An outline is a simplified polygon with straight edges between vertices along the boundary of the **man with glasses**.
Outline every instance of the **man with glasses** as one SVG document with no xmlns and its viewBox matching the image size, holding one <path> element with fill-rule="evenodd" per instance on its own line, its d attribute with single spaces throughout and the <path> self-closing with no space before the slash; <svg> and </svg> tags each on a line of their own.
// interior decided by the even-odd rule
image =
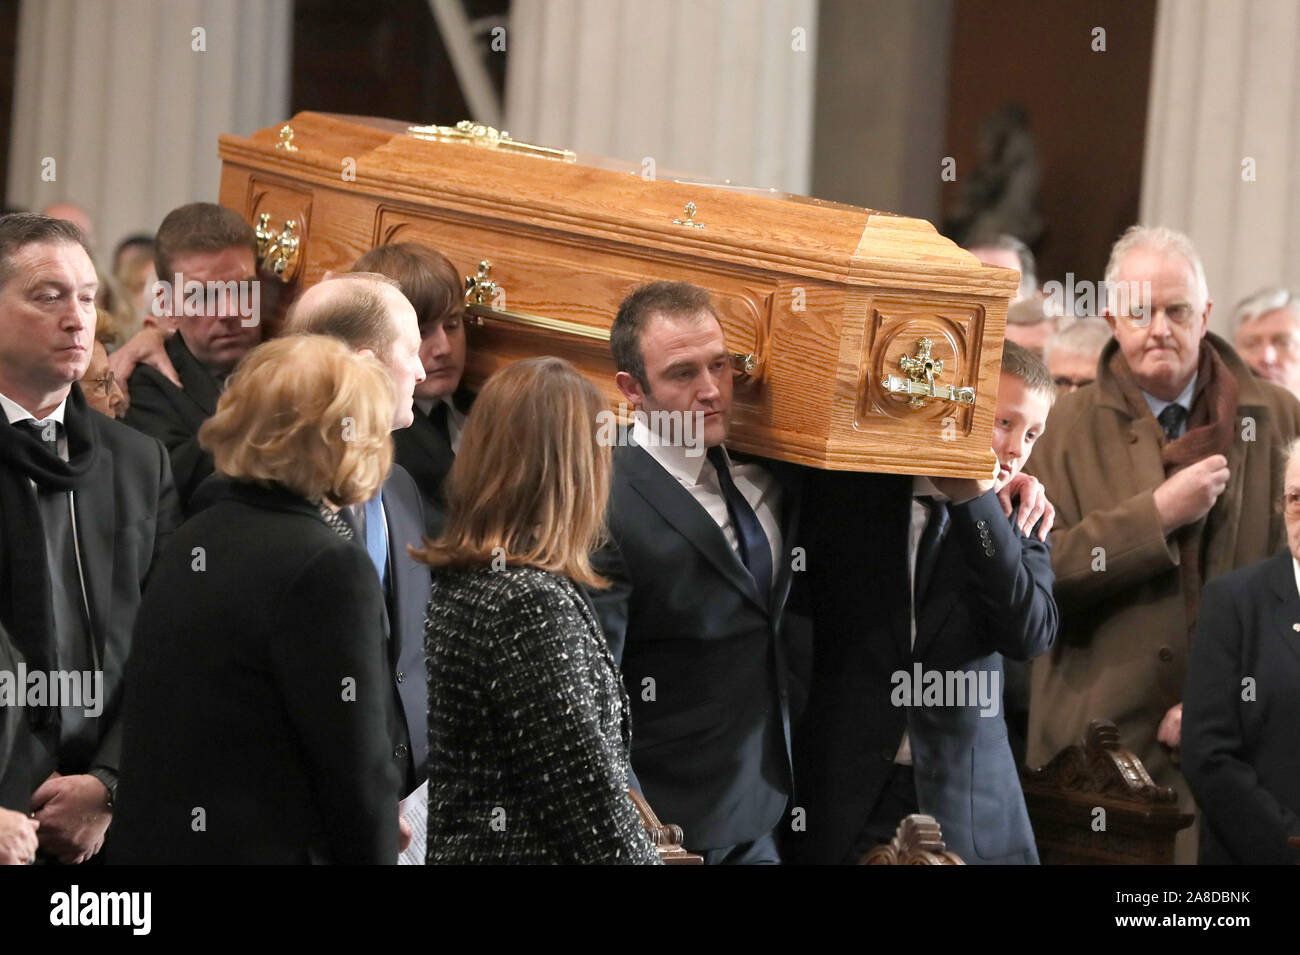
<svg viewBox="0 0 1300 955">
<path fill-rule="evenodd" d="M 1282 388 L 1255 376 L 1227 342 L 1207 330 L 1211 304 L 1200 259 L 1187 236 L 1167 228 L 1134 226 L 1114 245 L 1106 271 L 1107 319 L 1115 337 L 1101 352 L 1095 384 L 1059 398 L 1030 467 L 1057 508 L 1052 561 L 1062 628 L 1055 647 L 1035 662 L 1031 685 L 1028 763 L 1040 767 L 1063 748 L 1081 740 L 1091 720 L 1113 720 L 1123 745 L 1137 754 L 1158 784 L 1176 788 L 1183 809 L 1195 808 L 1179 767 L 1184 676 L 1203 585 L 1209 579 L 1269 557 L 1285 540 L 1283 520 L 1274 503 L 1282 497 L 1281 449 L 1300 432 L 1300 401 Z M 1195 862 L 1196 827 L 1179 834 L 1177 861 Z"/>
<path fill-rule="evenodd" d="M 1242 357 L 1256 374 L 1281 385 L 1300 397 L 1300 301 L 1285 288 L 1267 287 L 1244 299 L 1234 310 L 1235 345 Z"/>
<path fill-rule="evenodd" d="M 1092 383 L 1096 379 L 1098 361 L 1104 347 L 1111 337 L 1110 325 L 1103 319 L 1094 317 L 1086 317 L 1077 319 L 1050 337 L 1046 343 L 1044 358 L 1055 385 L 1058 398 Z"/>
</svg>

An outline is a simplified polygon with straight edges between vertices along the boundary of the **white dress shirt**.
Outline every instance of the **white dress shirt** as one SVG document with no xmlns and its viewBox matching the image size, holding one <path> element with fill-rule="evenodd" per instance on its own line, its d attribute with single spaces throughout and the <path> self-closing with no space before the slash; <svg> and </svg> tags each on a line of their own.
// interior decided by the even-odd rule
<svg viewBox="0 0 1300 955">
<path fill-rule="evenodd" d="M 1297 561 L 1293 556 L 1293 566 L 1297 587 L 1297 592 L 1300 596 L 1300 561 Z"/>
<path fill-rule="evenodd" d="M 66 410 L 67 400 L 66 396 L 53 411 L 44 419 L 37 419 L 33 414 L 5 395 L 0 392 L 0 404 L 10 424 L 14 424 L 27 420 L 35 421 L 38 425 L 44 427 L 47 423 L 53 421 L 63 425 Z M 58 440 L 58 454 L 64 461 L 68 459 L 67 441 L 64 429 L 60 429 Z"/>
<path fill-rule="evenodd" d="M 738 535 L 731 521 L 716 470 L 708 461 L 704 447 L 689 448 L 682 444 L 674 445 L 660 442 L 638 416 L 633 425 L 633 440 L 690 493 L 722 531 L 732 550 L 738 550 Z M 780 521 L 781 486 L 763 466 L 756 462 L 734 462 L 727 456 L 731 475 L 738 489 L 754 511 L 768 540 L 773 566 L 772 582 L 774 586 L 783 562 Z"/>
</svg>

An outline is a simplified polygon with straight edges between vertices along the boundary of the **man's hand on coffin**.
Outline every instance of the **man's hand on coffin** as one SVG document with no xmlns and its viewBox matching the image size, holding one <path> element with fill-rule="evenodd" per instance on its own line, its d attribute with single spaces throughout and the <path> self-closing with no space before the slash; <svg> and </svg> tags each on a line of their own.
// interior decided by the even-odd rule
<svg viewBox="0 0 1300 955">
<path fill-rule="evenodd" d="M 1054 521 L 1055 508 L 1047 498 L 1043 485 L 1033 476 L 1020 472 L 1011 478 L 996 491 L 1006 516 L 1011 516 L 1015 507 L 1015 500 L 1019 499 L 1019 510 L 1016 517 L 1016 523 L 1023 535 L 1029 538 L 1035 525 L 1042 519 L 1038 535 L 1040 539 L 1045 541 Z"/>
<path fill-rule="evenodd" d="M 55 772 L 31 795 L 31 809 L 41 824 L 38 834 L 40 846 L 65 864 L 79 864 L 94 856 L 102 847 L 106 830 L 112 818 L 108 803 L 108 791 L 100 780 L 90 775 L 61 775 Z"/>
<path fill-rule="evenodd" d="M 943 477 L 931 477 L 930 479 L 936 489 L 946 496 L 952 504 L 963 504 L 993 489 L 1000 466 L 995 455 L 992 472 L 987 479 L 978 479 Z"/>
<path fill-rule="evenodd" d="M 126 343 L 109 356 L 109 363 L 115 379 L 125 388 L 127 380 L 138 364 L 145 364 L 156 369 L 178 387 L 182 387 L 178 376 L 165 350 L 166 334 L 158 327 L 145 327 Z"/>
</svg>

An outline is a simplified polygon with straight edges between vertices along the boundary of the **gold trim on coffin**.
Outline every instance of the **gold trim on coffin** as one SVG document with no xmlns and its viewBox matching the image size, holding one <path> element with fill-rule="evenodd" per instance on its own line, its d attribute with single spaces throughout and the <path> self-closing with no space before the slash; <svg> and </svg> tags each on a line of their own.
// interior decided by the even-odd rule
<svg viewBox="0 0 1300 955">
<path fill-rule="evenodd" d="M 475 318 L 475 324 L 481 325 L 484 318 L 491 318 L 519 326 L 555 332 L 566 335 L 607 343 L 610 338 L 609 330 L 561 319 L 495 308 L 489 304 L 498 292 L 504 293 L 504 288 L 490 278 L 492 264 L 487 260 L 481 260 L 478 266 L 477 275 L 465 276 L 465 299 L 467 313 Z M 757 365 L 757 356 L 751 353 L 731 352 L 733 374 L 743 377 L 752 373 Z"/>
<path fill-rule="evenodd" d="M 576 163 L 576 153 L 570 150 L 536 145 L 513 140 L 507 132 L 480 123 L 464 120 L 457 123 L 455 127 L 433 125 L 408 127 L 407 132 L 415 138 L 437 142 L 455 142 L 466 143 L 484 148 L 497 149 Z"/>
</svg>

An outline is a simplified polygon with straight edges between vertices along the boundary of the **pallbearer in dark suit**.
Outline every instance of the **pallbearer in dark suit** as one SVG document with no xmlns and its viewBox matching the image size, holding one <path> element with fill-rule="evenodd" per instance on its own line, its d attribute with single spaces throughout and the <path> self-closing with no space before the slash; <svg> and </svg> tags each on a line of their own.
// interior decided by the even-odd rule
<svg viewBox="0 0 1300 955">
<path fill-rule="evenodd" d="M 96 274 L 81 234 L 71 224 L 32 214 L 0 217 L 0 402 L 5 416 L 0 423 L 0 618 L 29 672 L 61 672 L 81 687 L 81 700 L 40 700 L 24 710 L 0 784 L 0 806 L 37 815 L 41 850 L 62 862 L 81 862 L 98 853 L 110 823 L 119 766 L 123 670 L 131 645 L 131 631 L 146 578 L 177 521 L 176 497 L 165 449 L 157 442 L 89 409 L 76 382 L 86 370 L 94 337 Z"/>
<path fill-rule="evenodd" d="M 795 734 L 795 768 L 806 825 L 788 833 L 792 859 L 808 863 L 856 863 L 870 848 L 890 840 L 903 816 L 920 811 L 938 819 L 948 847 L 968 863 L 1037 863 L 1037 851 L 1003 717 L 1002 657 L 1027 660 L 1051 648 L 1058 626 L 1047 537 L 1052 511 L 1037 481 L 1020 473 L 1050 408 L 1055 385 L 1040 360 L 1009 341 L 1005 347 L 993 441 L 999 464 L 998 477 L 986 481 L 825 472 L 809 477 L 804 531 L 797 543 L 806 548 L 808 572 L 800 578 L 814 626 L 814 665 L 808 708 Z"/>
<path fill-rule="evenodd" d="M 351 542 L 352 530 L 339 516 L 340 508 L 372 497 L 391 465 L 390 423 L 394 399 L 390 381 L 379 364 L 324 336 L 295 336 L 261 346 L 243 363 L 199 436 L 227 481 L 211 504 L 184 524 L 160 559 L 141 606 L 127 678 L 119 817 L 111 849 L 114 859 L 129 863 L 393 864 L 399 850 L 397 817 L 401 766 L 391 756 L 394 703 L 387 657 L 382 590 L 364 551 Z"/>
<path fill-rule="evenodd" d="M 421 339 L 420 355 L 426 378 L 414 387 L 414 423 L 394 433 L 396 460 L 413 478 L 422 495 L 428 537 L 435 538 L 441 533 L 444 511 L 442 487 L 458 450 L 461 431 L 473 400 L 474 394 L 461 386 L 466 354 L 463 283 L 451 262 L 434 249 L 415 243 L 395 243 L 375 248 L 358 259 L 352 271 L 379 273 L 396 281 L 416 312 Z"/>
<path fill-rule="evenodd" d="M 401 769 L 405 796 L 420 785 L 427 756 L 427 691 L 423 644 L 425 610 L 430 585 L 428 567 L 412 559 L 407 547 L 420 547 L 425 525 L 419 493 L 409 474 L 396 464 L 379 494 L 342 512 L 366 550 L 385 591 L 393 685 L 405 722 L 394 730 L 393 757 Z M 394 431 L 409 426 L 412 420 L 412 391 L 425 378 L 419 355 L 420 338 L 414 310 L 391 279 L 371 273 L 348 273 L 328 279 L 309 289 L 293 306 L 286 322 L 289 334 L 325 334 L 340 339 L 355 350 L 378 358 L 388 373 L 397 397 L 392 424 Z"/>
<path fill-rule="evenodd" d="M 192 203 L 173 210 L 162 220 L 156 237 L 155 265 L 159 279 L 172 285 L 172 296 L 160 295 L 153 300 L 178 327 L 163 346 L 181 387 L 150 364 L 138 364 L 127 382 L 130 404 L 125 422 L 166 445 L 185 514 L 191 513 L 190 500 L 198 486 L 213 470 L 211 456 L 198 446 L 197 433 L 202 423 L 214 414 L 224 381 L 241 358 L 261 341 L 260 314 L 241 315 L 240 297 L 251 306 L 251 285 L 257 278 L 255 262 L 256 239 L 252 228 L 236 212 L 211 203 Z M 198 305 L 200 300 L 183 295 L 186 282 L 205 283 L 201 314 L 192 314 L 189 305 Z M 222 289 L 209 296 L 207 283 L 223 283 Z"/>
<path fill-rule="evenodd" d="M 1199 861 L 1203 864 L 1297 864 L 1300 853 L 1287 845 L 1288 837 L 1300 836 L 1300 749 L 1295 740 L 1300 721 L 1300 560 L 1300 445 L 1294 442 L 1288 447 L 1284 487 L 1284 509 L 1288 547 L 1268 560 L 1215 579 L 1206 585 L 1190 656 L 1182 719 L 1183 770 L 1204 819 Z"/>
<path fill-rule="evenodd" d="M 633 710 L 632 766 L 643 793 L 659 817 L 684 828 L 685 845 L 712 863 L 778 863 L 773 831 L 782 821 L 791 791 L 788 706 L 780 631 L 791 575 L 786 544 L 794 532 L 794 471 L 729 455 L 724 446 L 731 408 L 732 376 L 730 353 L 706 291 L 686 284 L 663 282 L 638 288 L 623 302 L 611 332 L 619 386 L 637 412 L 644 413 L 614 452 L 615 476 L 609 518 L 611 540 L 596 562 L 613 586 L 592 593 L 608 641 L 620 665 Z"/>
</svg>

